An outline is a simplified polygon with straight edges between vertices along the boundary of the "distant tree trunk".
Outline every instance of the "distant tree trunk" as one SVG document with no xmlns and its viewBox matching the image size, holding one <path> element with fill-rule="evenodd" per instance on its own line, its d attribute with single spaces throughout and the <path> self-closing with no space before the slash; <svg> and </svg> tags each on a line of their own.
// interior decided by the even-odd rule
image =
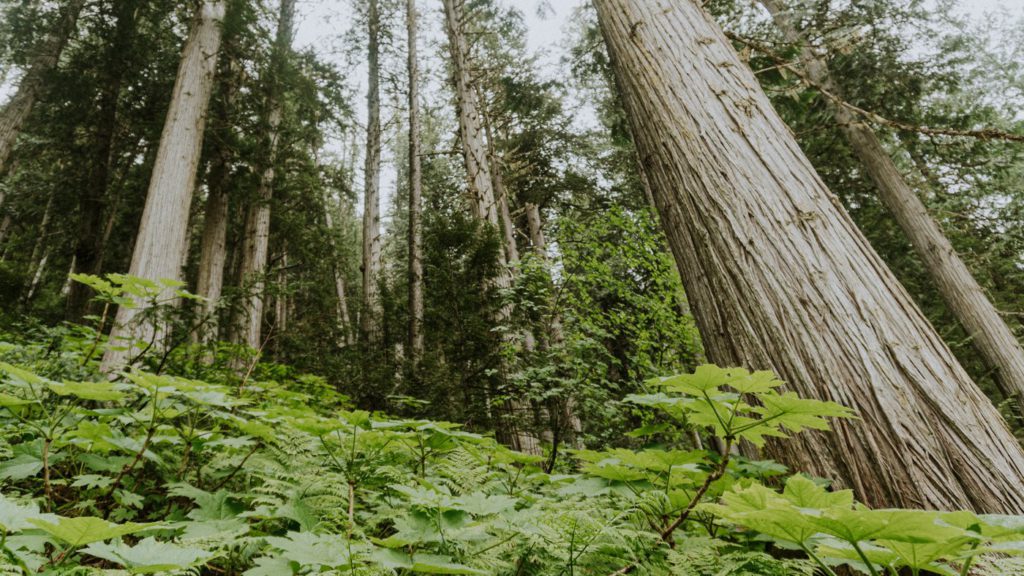
<svg viewBox="0 0 1024 576">
<path fill-rule="evenodd" d="M 347 346 L 352 344 L 352 327 L 347 300 L 347 290 L 344 276 L 339 259 L 339 250 L 335 239 L 337 231 L 335 229 L 331 203 L 325 198 L 324 207 L 325 224 L 331 240 L 330 244 L 334 264 L 333 268 L 335 284 L 336 301 L 336 314 L 338 321 L 338 327 L 342 334 L 342 345 Z"/>
<path fill-rule="evenodd" d="M 221 34 L 220 22 L 225 14 L 222 0 L 207 0 L 201 4 L 185 45 L 152 173 L 147 198 L 134 248 L 129 275 L 151 279 L 179 279 L 181 256 L 187 248 L 189 210 L 197 171 Z M 138 351 L 133 349 L 136 341 L 152 341 L 158 337 L 154 327 L 141 325 L 135 321 L 138 309 L 121 306 L 118 311 L 116 325 L 110 336 L 110 342 L 123 350 L 111 349 L 104 355 L 102 370 L 108 373 L 123 366 Z M 174 293 L 167 291 L 168 298 Z"/>
<path fill-rule="evenodd" d="M 3 174 L 22 125 L 30 113 L 42 90 L 46 78 L 57 65 L 64 48 L 75 30 L 78 17 L 86 0 L 70 0 L 62 9 L 55 27 L 41 43 L 35 55 L 30 61 L 14 95 L 0 111 L 0 175 Z"/>
<path fill-rule="evenodd" d="M 242 286 L 246 293 L 242 306 L 239 342 L 255 349 L 260 349 L 265 297 L 265 285 L 269 248 L 271 208 L 277 156 L 280 135 L 279 128 L 283 116 L 282 77 L 291 47 L 295 6 L 295 0 L 281 0 L 280 5 L 278 28 L 271 60 L 265 103 L 265 139 L 262 152 L 263 156 L 256 202 L 248 207 L 240 276 Z"/>
<path fill-rule="evenodd" d="M 231 178 L 231 163 L 234 153 L 230 145 L 232 109 L 237 98 L 235 63 L 231 58 L 221 60 L 219 75 L 219 99 L 213 113 L 221 137 L 217 139 L 207 178 L 207 194 L 202 235 L 200 241 L 200 254 L 196 293 L 207 299 L 203 304 L 204 313 L 208 315 L 215 314 L 222 294 L 227 253 L 227 235 L 229 215 L 229 203 L 228 188 Z M 215 323 L 202 336 L 208 339 L 218 338 L 218 327 Z"/>
<path fill-rule="evenodd" d="M 944 234 L 940 226 L 929 214 L 927 208 L 907 182 L 872 128 L 854 112 L 830 99 L 825 99 L 835 120 L 878 190 L 880 197 L 907 236 L 947 305 L 970 336 L 972 343 L 986 365 L 994 371 L 997 383 L 1006 397 L 1024 401 L 1024 349 Z M 800 58 L 809 80 L 841 98 L 841 91 L 831 80 L 826 62 L 807 45 L 792 18 L 777 0 L 760 0 L 772 16 L 787 42 L 801 45 Z M 1024 408 L 1024 403 L 1016 402 L 1017 407 Z"/>
<path fill-rule="evenodd" d="M 379 52 L 380 20 L 378 0 L 369 0 L 368 38 L 368 60 L 369 76 L 367 98 L 368 109 L 367 138 L 364 177 L 364 204 L 362 234 L 362 286 L 363 298 L 360 317 L 361 340 L 369 345 L 378 342 L 381 335 L 381 309 L 378 283 L 380 278 L 381 251 L 379 195 L 380 191 L 381 145 L 380 98 L 379 79 L 380 75 Z"/>
<path fill-rule="evenodd" d="M 422 208 L 422 179 L 419 86 L 417 52 L 417 17 L 416 0 L 407 0 L 407 38 L 408 49 L 407 70 L 409 86 L 408 96 L 409 118 L 409 157 L 408 256 L 409 264 L 408 277 L 409 291 L 408 296 L 409 316 L 408 339 L 407 345 L 410 363 L 416 373 L 424 349 L 423 320 L 424 316 L 423 285 Z"/>
<path fill-rule="evenodd" d="M 758 84 L 719 29 L 695 0 L 594 0 L 636 143 L 709 356 L 715 363 L 775 370 L 793 391 L 804 396 L 837 401 L 855 409 L 862 420 L 834 423 L 835 432 L 801 434 L 782 445 L 770 444 L 769 453 L 800 471 L 833 479 L 841 486 L 853 488 L 861 500 L 874 507 L 972 508 L 980 511 L 1020 514 L 1024 509 L 1024 453 L 989 400 L 981 393 L 815 172 Z"/>
<path fill-rule="evenodd" d="M 446 29 L 453 66 L 454 85 L 458 110 L 459 131 L 467 177 L 470 206 L 474 217 L 495 229 L 499 230 L 499 208 L 494 191 L 477 95 L 471 77 L 469 62 L 469 47 L 462 27 L 464 0 L 444 0 L 446 19 Z M 497 432 L 500 439 L 518 451 L 535 454 L 541 452 L 538 440 L 517 424 L 533 411 L 528 403 L 515 398 L 507 403 L 503 420 Z M 498 264 L 499 275 L 493 280 L 495 288 L 504 289 L 512 287 L 512 279 L 503 251 L 499 251 Z M 504 306 L 494 321 L 500 325 L 510 318 L 512 311 L 511 306 Z M 503 372 L 509 371 L 506 365 Z"/>
<path fill-rule="evenodd" d="M 85 188 L 79 195 L 79 219 L 74 256 L 75 266 L 73 272 L 84 274 L 100 274 L 99 266 L 104 248 L 104 228 L 109 194 L 110 174 L 114 160 L 113 153 L 115 136 L 119 114 L 119 104 L 122 82 L 126 69 L 126 57 L 132 52 L 137 7 L 134 3 L 125 1 L 113 2 L 117 20 L 113 39 L 107 49 L 100 71 L 103 82 L 100 89 L 95 136 L 91 144 L 93 159 L 89 165 Z M 79 320 L 86 312 L 93 291 L 85 284 L 73 281 L 69 286 L 66 308 L 66 317 L 70 320 Z"/>
<path fill-rule="evenodd" d="M 50 240 L 50 223 L 52 216 L 55 194 L 52 190 L 45 206 L 42 219 L 36 232 L 36 240 L 29 258 L 31 274 L 32 278 L 23 297 L 23 302 L 27 303 L 31 300 L 36 292 L 48 259 L 52 242 Z"/>
</svg>

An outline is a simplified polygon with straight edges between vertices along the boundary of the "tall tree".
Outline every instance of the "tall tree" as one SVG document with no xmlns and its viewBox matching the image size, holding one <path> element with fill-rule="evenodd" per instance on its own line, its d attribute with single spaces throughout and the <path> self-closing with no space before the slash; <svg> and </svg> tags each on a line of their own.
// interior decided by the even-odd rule
<svg viewBox="0 0 1024 576">
<path fill-rule="evenodd" d="M 201 150 L 209 101 L 212 90 L 221 37 L 221 24 L 225 8 L 222 0 L 205 0 L 198 7 L 191 30 L 185 44 L 151 176 L 145 205 L 134 248 L 129 274 L 141 278 L 178 280 L 181 275 L 181 264 L 187 247 L 189 212 Z M 152 327 L 135 322 L 139 309 L 123 306 L 118 309 L 116 324 L 109 338 L 115 346 L 108 350 L 103 359 L 103 370 L 107 372 L 118 368 L 131 358 L 136 341 L 152 341 L 159 336 Z"/>
<path fill-rule="evenodd" d="M 247 212 L 240 278 L 246 293 L 242 308 L 239 341 L 254 349 L 260 349 L 263 315 L 265 303 L 265 280 L 269 249 L 271 208 L 282 117 L 284 108 L 283 93 L 283 76 L 286 69 L 292 42 L 295 0 L 280 0 L 278 27 L 269 65 L 264 104 L 264 138 L 262 144 L 260 174 L 256 199 L 248 208 Z"/>
<path fill-rule="evenodd" d="M 92 145 L 93 157 L 89 164 L 85 187 L 79 194 L 79 218 L 75 248 L 73 272 L 99 275 L 105 236 L 104 232 L 106 219 L 108 215 L 108 191 L 114 159 L 113 155 L 122 83 L 128 67 L 127 59 L 133 48 L 138 7 L 132 2 L 122 0 L 113 2 L 113 14 L 116 20 L 112 39 L 106 49 L 99 73 L 101 80 L 97 105 L 98 113 Z M 78 319 L 85 313 L 92 292 L 84 283 L 72 282 L 69 286 L 67 301 L 67 318 Z"/>
<path fill-rule="evenodd" d="M 469 45 L 463 25 L 465 21 L 464 10 L 465 0 L 444 0 L 447 34 L 452 63 L 453 84 L 455 89 L 459 127 L 459 134 L 468 185 L 470 207 L 474 217 L 495 231 L 500 230 L 500 209 L 494 189 L 477 92 L 472 78 L 469 57 Z M 520 400 L 515 399 L 507 401 L 505 417 L 498 430 L 499 436 L 516 450 L 529 453 L 539 452 L 539 442 L 528 431 L 520 427 L 519 421 L 528 420 L 523 416 L 532 412 L 531 406 Z M 512 278 L 505 251 L 499 250 L 498 275 L 492 280 L 497 289 L 509 289 L 512 285 Z M 511 305 L 504 305 L 494 320 L 501 325 L 510 319 L 512 312 Z M 510 331 L 505 331 L 506 339 L 511 336 Z M 503 371 L 508 372 L 507 365 Z"/>
<path fill-rule="evenodd" d="M 424 312 L 423 291 L 422 201 L 422 175 L 420 111 L 417 45 L 417 12 L 415 0 L 407 0 L 407 64 L 408 86 L 409 142 L 409 158 L 408 255 L 408 295 L 409 321 L 407 346 L 410 363 L 415 371 L 422 355 L 424 346 L 423 323 Z"/>
<path fill-rule="evenodd" d="M 0 175 L 4 172 L 21 127 L 41 93 L 48 74 L 56 67 L 64 48 L 75 29 L 78 18 L 86 0 L 70 0 L 61 10 L 55 27 L 42 41 L 35 56 L 30 60 L 28 67 L 13 96 L 0 112 Z"/>
<path fill-rule="evenodd" d="M 833 117 L 877 189 L 881 200 L 893 215 L 924 264 L 929 274 L 949 308 L 971 337 L 971 342 L 992 371 L 1005 397 L 1024 399 L 1024 349 L 967 267 L 915 191 L 898 168 L 873 128 L 859 115 L 837 100 L 843 97 L 841 90 L 831 79 L 826 61 L 810 46 L 799 28 L 795 14 L 777 0 L 760 0 L 761 4 L 768 10 L 786 42 L 799 46 L 799 56 L 805 74 L 814 85 L 830 94 L 826 102 Z M 1024 411 L 1024 404 L 1017 405 Z"/>
<path fill-rule="evenodd" d="M 381 139 L 380 100 L 380 19 L 379 0 L 368 0 L 368 64 L 369 72 L 367 98 L 368 114 L 364 171 L 364 202 L 362 236 L 362 282 L 363 300 L 360 317 L 361 339 L 367 343 L 375 343 L 380 337 L 381 306 L 379 288 L 381 257 L 380 202 Z"/>
<path fill-rule="evenodd" d="M 999 416 L 823 184 L 747 68 L 717 26 L 694 0 L 595 0 L 637 147 L 710 358 L 720 364 L 775 369 L 798 394 L 837 401 L 857 409 L 862 421 L 840 424 L 834 433 L 807 435 L 788 451 L 771 450 L 775 456 L 801 470 L 836 480 L 870 505 L 939 508 L 973 508 L 982 511 L 1016 513 L 1024 511 L 1024 453 Z"/>
</svg>

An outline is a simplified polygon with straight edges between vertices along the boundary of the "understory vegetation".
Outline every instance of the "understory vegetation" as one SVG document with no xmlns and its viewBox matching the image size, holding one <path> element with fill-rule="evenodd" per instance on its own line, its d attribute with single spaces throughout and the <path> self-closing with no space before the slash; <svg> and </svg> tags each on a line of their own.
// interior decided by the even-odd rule
<svg viewBox="0 0 1024 576">
<path fill-rule="evenodd" d="M 186 345 L 161 362 L 167 371 L 128 370 L 112 382 L 99 375 L 96 348 L 102 337 L 89 328 L 73 327 L 4 335 L 0 344 L 0 451 L 0 524 L 4 574 L 235 574 L 275 576 L 289 574 L 628 574 L 836 574 L 840 565 L 861 574 L 1006 574 L 1017 565 L 1011 555 L 1024 551 L 1024 517 L 865 508 L 846 490 L 830 490 L 826 481 L 793 473 L 774 461 L 745 458 L 736 447 L 762 447 L 767 439 L 827 431 L 829 419 L 856 417 L 844 407 L 779 391 L 781 383 L 770 373 L 703 365 L 693 373 L 649 380 L 643 393 L 628 396 L 620 409 L 635 411 L 644 424 L 621 441 L 627 447 L 532 456 L 511 451 L 489 438 L 446 422 L 399 418 L 353 409 L 351 401 L 318 378 L 281 365 L 254 363 L 246 372 L 206 369 L 203 381 L 192 377 L 196 351 Z"/>
</svg>

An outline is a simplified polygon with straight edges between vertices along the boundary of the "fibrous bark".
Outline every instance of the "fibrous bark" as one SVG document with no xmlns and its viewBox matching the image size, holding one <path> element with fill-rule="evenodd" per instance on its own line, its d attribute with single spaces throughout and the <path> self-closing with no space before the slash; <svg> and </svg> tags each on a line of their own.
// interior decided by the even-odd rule
<svg viewBox="0 0 1024 576">
<path fill-rule="evenodd" d="M 409 263 L 408 277 L 409 291 L 408 296 L 409 316 L 408 339 L 409 361 L 415 370 L 422 356 L 424 345 L 423 322 L 424 313 L 423 292 L 422 202 L 422 179 L 419 86 L 417 52 L 417 16 L 415 0 L 407 0 L 407 35 L 408 53 L 407 57 L 409 125 L 409 156 L 408 257 Z"/>
<path fill-rule="evenodd" d="M 206 118 L 220 43 L 224 5 L 222 0 L 206 0 L 200 6 L 184 48 L 151 177 L 145 205 L 134 248 L 129 275 L 154 280 L 169 279 L 180 280 L 182 258 L 187 246 L 189 211 L 201 149 Z M 110 340 L 115 346 L 104 355 L 102 366 L 103 372 L 109 372 L 122 366 L 137 353 L 136 341 L 155 342 L 161 338 L 154 327 L 136 322 L 137 308 L 120 306 Z M 163 298 L 171 298 L 174 291 L 165 289 Z"/>
<path fill-rule="evenodd" d="M 924 264 L 925 268 L 948 307 L 970 336 L 973 345 L 987 366 L 992 369 L 997 383 L 1006 398 L 1024 399 L 1024 352 L 1018 340 L 969 270 L 915 191 L 908 183 L 871 126 L 851 110 L 828 98 L 827 104 L 840 129 L 877 189 L 881 200 L 893 215 Z M 805 42 L 790 13 L 776 0 L 760 0 L 772 16 L 787 42 L 801 45 L 800 58 L 808 79 L 838 98 L 843 94 L 830 78 L 826 62 Z M 1024 404 L 1016 404 L 1024 410 Z"/>
<path fill-rule="evenodd" d="M 459 127 L 459 133 L 467 179 L 470 209 L 475 218 L 494 230 L 500 230 L 499 209 L 494 190 L 477 93 L 472 80 L 469 59 L 469 47 L 463 27 L 464 15 L 464 0 L 444 0 L 447 33 L 453 68 L 453 84 L 455 89 Z M 499 438 L 516 450 L 529 453 L 540 453 L 539 441 L 520 425 L 521 420 L 531 420 L 533 411 L 529 403 L 518 399 L 511 399 L 506 403 L 504 417 L 498 431 Z M 498 274 L 493 280 L 493 286 L 498 289 L 509 289 L 512 285 L 512 278 L 504 250 L 499 250 L 497 266 Z M 506 304 L 496 315 L 495 322 L 500 325 L 511 319 L 512 307 Z M 511 336 L 511 331 L 504 331 L 506 339 Z M 508 367 L 503 365 L 503 372 L 508 372 Z"/>
<path fill-rule="evenodd" d="M 1024 453 L 989 400 L 982 394 L 813 169 L 754 78 L 713 21 L 694 0 L 594 0 L 638 149 L 710 359 L 720 364 L 775 370 L 798 395 L 840 402 L 855 409 L 861 420 L 834 423 L 834 433 L 804 433 L 770 448 L 771 455 L 801 471 L 833 479 L 841 486 L 853 488 L 862 501 L 877 507 L 972 508 L 983 512 L 1024 512 Z"/>
<path fill-rule="evenodd" d="M 360 318 L 361 338 L 365 343 L 376 343 L 380 337 L 381 305 L 378 285 L 381 265 L 380 201 L 381 138 L 379 68 L 380 17 L 378 0 L 369 0 L 368 34 L 369 38 L 368 50 L 369 84 L 367 95 L 368 112 L 367 137 L 364 177 L 364 201 L 362 243 L 362 283 L 363 299 Z"/>
</svg>

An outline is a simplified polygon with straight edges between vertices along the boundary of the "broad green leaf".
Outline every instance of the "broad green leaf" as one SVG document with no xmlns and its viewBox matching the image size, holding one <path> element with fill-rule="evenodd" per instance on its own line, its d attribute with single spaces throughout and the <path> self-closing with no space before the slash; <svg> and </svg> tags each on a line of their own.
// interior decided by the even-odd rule
<svg viewBox="0 0 1024 576">
<path fill-rule="evenodd" d="M 0 524 L 6 532 L 18 532 L 25 529 L 34 527 L 30 520 L 49 520 L 58 518 L 54 515 L 41 512 L 37 504 L 32 503 L 21 505 L 1 494 L 0 495 Z"/>
<path fill-rule="evenodd" d="M 852 490 L 841 490 L 832 493 L 803 475 L 794 475 L 787 480 L 782 496 L 797 507 L 802 508 L 818 509 L 837 508 L 849 509 L 853 506 L 854 498 Z"/>
<path fill-rule="evenodd" d="M 18 397 L 2 393 L 0 393 L 0 407 L 4 407 L 8 408 L 13 407 L 17 407 L 35 403 L 37 401 L 23 399 Z"/>
<path fill-rule="evenodd" d="M 254 567 L 244 572 L 242 576 L 286 576 L 294 573 L 292 563 L 288 559 L 276 556 L 265 556 L 256 559 Z"/>
<path fill-rule="evenodd" d="M 73 547 L 83 546 L 90 543 L 102 541 L 134 533 L 154 527 L 157 524 L 140 524 L 136 523 L 116 524 L 97 517 L 84 516 L 73 518 L 60 517 L 56 523 L 49 522 L 37 519 L 32 519 L 28 521 L 52 536 Z"/>
<path fill-rule="evenodd" d="M 114 384 L 109 382 L 70 382 L 66 381 L 61 383 L 55 382 L 49 382 L 47 385 L 50 390 L 56 394 L 62 396 L 72 396 L 86 400 L 101 401 L 116 401 L 124 398 L 124 393 L 115 389 Z"/>
<path fill-rule="evenodd" d="M 119 564 L 129 569 L 133 573 L 153 573 L 185 569 L 205 562 L 214 556 L 214 553 L 198 548 L 180 546 L 172 543 L 160 542 L 151 537 L 142 540 L 132 547 L 120 542 L 108 543 L 94 542 L 82 550 L 83 553 Z"/>
<path fill-rule="evenodd" d="M 287 537 L 267 537 L 266 541 L 273 547 L 280 550 L 282 557 L 304 566 L 322 566 L 330 568 L 348 565 L 350 559 L 348 544 L 343 536 L 337 535 L 321 535 L 308 532 L 289 532 Z"/>
<path fill-rule="evenodd" d="M 428 554 L 417 554 L 413 556 L 413 564 L 411 568 L 413 572 L 436 574 L 475 575 L 486 576 L 490 573 L 488 572 L 453 562 L 451 557 Z"/>
</svg>

